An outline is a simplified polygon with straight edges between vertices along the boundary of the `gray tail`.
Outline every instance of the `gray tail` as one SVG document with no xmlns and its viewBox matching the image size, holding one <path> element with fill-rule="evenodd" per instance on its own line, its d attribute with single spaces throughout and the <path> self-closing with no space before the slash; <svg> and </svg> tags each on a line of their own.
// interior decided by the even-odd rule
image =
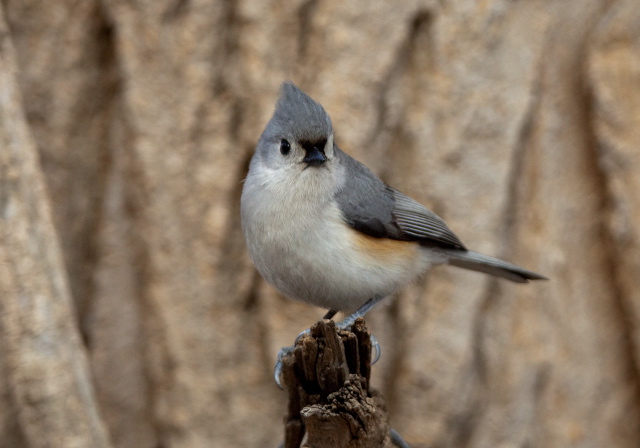
<svg viewBox="0 0 640 448">
<path fill-rule="evenodd" d="M 519 283 L 526 283 L 530 280 L 548 280 L 546 277 L 502 260 L 479 253 L 475 252 L 456 249 L 436 249 L 447 257 L 447 263 L 454 266 L 466 269 L 477 271 L 504 278 Z"/>
</svg>

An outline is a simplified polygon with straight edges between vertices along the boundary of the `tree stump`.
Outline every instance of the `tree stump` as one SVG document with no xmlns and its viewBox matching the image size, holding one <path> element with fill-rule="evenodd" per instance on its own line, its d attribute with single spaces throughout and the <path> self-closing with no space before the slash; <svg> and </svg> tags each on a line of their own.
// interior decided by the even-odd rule
<svg viewBox="0 0 640 448">
<path fill-rule="evenodd" d="M 288 394 L 288 411 L 285 420 L 285 448 L 299 448 L 306 434 L 305 447 L 324 448 L 387 448 L 392 446 L 388 415 L 383 397 L 369 386 L 372 343 L 363 318 L 358 318 L 349 331 L 339 330 L 333 320 L 321 320 L 312 326 L 309 334 L 299 339 L 293 352 L 283 358 L 283 385 Z"/>
</svg>

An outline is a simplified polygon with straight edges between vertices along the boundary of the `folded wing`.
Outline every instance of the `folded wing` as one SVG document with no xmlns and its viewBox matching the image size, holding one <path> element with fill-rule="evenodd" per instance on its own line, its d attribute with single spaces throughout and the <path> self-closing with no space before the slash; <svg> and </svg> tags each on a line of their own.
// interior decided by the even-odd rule
<svg viewBox="0 0 640 448">
<path fill-rule="evenodd" d="M 346 154 L 338 150 L 336 154 L 347 167 L 346 171 L 349 175 L 341 189 L 335 195 L 346 223 L 356 230 L 377 238 L 388 238 L 406 241 L 414 241 L 430 245 L 464 250 L 465 246 L 440 217 L 409 197 L 387 185 L 372 173 L 368 168 Z"/>
</svg>

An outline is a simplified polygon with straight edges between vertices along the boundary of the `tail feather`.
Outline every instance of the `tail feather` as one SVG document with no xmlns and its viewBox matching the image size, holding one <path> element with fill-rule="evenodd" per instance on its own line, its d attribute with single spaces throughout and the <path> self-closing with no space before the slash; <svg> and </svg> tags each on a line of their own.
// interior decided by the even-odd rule
<svg viewBox="0 0 640 448">
<path fill-rule="evenodd" d="M 477 271 L 504 278 L 519 283 L 526 283 L 530 280 L 548 280 L 548 278 L 536 273 L 499 259 L 476 252 L 470 251 L 451 249 L 438 249 L 447 257 L 447 263 L 454 266 L 466 269 Z"/>
</svg>

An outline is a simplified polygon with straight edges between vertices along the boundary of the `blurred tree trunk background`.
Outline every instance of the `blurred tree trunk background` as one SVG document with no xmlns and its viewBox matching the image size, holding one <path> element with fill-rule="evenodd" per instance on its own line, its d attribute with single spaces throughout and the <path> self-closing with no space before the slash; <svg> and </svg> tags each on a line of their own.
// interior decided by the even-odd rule
<svg viewBox="0 0 640 448">
<path fill-rule="evenodd" d="M 321 316 L 324 311 L 281 298 L 257 275 L 245 251 L 238 213 L 242 182 L 256 142 L 273 109 L 280 82 L 290 78 L 326 107 L 333 120 L 338 144 L 392 184 L 439 213 L 470 248 L 508 259 L 550 277 L 552 281 L 522 286 L 451 268 L 437 268 L 390 304 L 368 315 L 369 327 L 381 341 L 384 356 L 373 369 L 372 384 L 386 395 L 393 426 L 415 447 L 639 447 L 640 441 L 640 6 L 636 0 L 428 1 L 250 0 L 2 0 L 0 10 L 0 447 L 190 448 L 275 446 L 281 440 L 285 397 L 271 379 L 276 352 Z"/>
</svg>

